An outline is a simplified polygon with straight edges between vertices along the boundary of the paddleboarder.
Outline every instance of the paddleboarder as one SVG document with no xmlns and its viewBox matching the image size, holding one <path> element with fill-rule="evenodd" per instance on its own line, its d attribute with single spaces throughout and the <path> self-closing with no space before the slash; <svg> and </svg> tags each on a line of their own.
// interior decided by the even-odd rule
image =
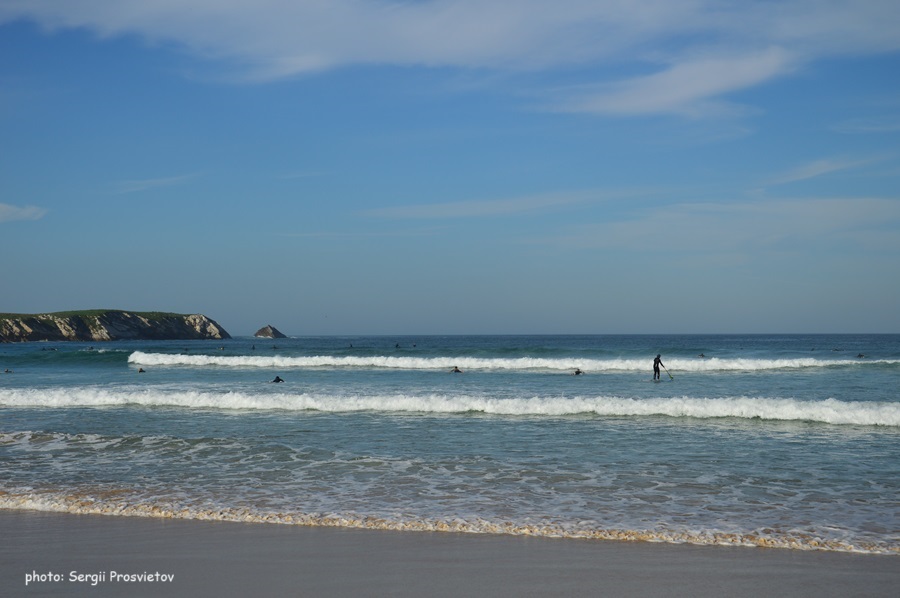
<svg viewBox="0 0 900 598">
<path fill-rule="evenodd" d="M 660 380 L 660 366 L 665 367 L 662 362 L 660 353 L 658 354 L 654 360 L 653 365 L 654 376 L 654 380 Z"/>
</svg>

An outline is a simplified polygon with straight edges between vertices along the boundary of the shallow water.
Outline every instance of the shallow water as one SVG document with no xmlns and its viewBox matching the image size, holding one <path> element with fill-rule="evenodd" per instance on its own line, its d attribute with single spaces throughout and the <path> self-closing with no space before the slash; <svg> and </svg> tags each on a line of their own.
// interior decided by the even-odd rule
<svg viewBox="0 0 900 598">
<path fill-rule="evenodd" d="M 900 335 L 784 336 L 687 336 L 390 337 L 259 339 L 201 342 L 33 343 L 0 347 L 0 387 L 0 507 L 403 529 L 446 529 L 546 535 L 775 546 L 900 554 Z M 660 383 L 651 381 L 651 359 L 660 352 L 665 366 Z M 285 383 L 269 383 L 278 374 Z"/>
</svg>

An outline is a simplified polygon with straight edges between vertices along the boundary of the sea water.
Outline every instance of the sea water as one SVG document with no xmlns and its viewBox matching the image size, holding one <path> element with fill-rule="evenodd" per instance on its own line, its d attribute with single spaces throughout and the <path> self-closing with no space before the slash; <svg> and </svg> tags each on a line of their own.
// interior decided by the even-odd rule
<svg viewBox="0 0 900 598">
<path fill-rule="evenodd" d="M 0 344 L 0 508 L 407 530 L 437 530 L 756 546 L 900 554 L 900 335 L 677 335 L 668 336 L 478 336 L 242 338 L 220 341 Z M 659 353 L 664 365 L 660 381 L 653 381 L 652 360 Z"/>
</svg>

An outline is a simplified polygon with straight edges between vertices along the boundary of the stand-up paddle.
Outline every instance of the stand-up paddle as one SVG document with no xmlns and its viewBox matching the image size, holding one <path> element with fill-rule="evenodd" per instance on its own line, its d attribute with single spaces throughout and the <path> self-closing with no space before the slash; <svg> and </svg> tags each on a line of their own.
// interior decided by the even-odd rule
<svg viewBox="0 0 900 598">
<path fill-rule="evenodd" d="M 671 380 L 674 380 L 674 377 L 669 373 L 667 369 L 664 365 L 660 364 L 669 376 Z"/>
</svg>

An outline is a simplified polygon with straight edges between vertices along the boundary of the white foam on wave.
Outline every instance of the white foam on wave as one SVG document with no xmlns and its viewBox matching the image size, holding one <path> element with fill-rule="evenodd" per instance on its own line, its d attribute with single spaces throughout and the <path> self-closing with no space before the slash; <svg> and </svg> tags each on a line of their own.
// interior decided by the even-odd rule
<svg viewBox="0 0 900 598">
<path fill-rule="evenodd" d="M 474 412 L 510 416 L 550 416 L 555 417 L 588 414 L 603 416 L 658 416 L 704 418 L 729 418 L 818 422 L 836 425 L 900 426 L 900 403 L 878 402 L 851 402 L 832 399 L 807 401 L 790 398 L 773 398 L 744 396 L 711 398 L 681 397 L 643 399 L 611 396 L 575 397 L 538 396 L 527 398 L 493 398 L 484 396 L 431 394 L 427 395 L 387 394 L 379 395 L 348 395 L 305 393 L 272 393 L 218 392 L 185 390 L 177 391 L 139 388 L 115 390 L 99 387 L 81 387 L 62 390 L 0 389 L 0 405 L 15 407 L 38 406 L 42 407 L 113 406 L 135 405 L 214 409 L 319 411 L 337 413 L 362 411 L 455 414 Z"/>
<path fill-rule="evenodd" d="M 445 370 L 456 366 L 466 370 L 536 370 L 569 371 L 577 367 L 585 372 L 650 371 L 652 360 L 642 359 L 534 358 L 529 357 L 509 358 L 489 358 L 442 356 L 437 357 L 357 356 L 242 356 L 167 354 L 136 351 L 130 355 L 128 361 L 134 365 L 167 366 L 266 368 L 376 368 L 419 370 Z M 709 358 L 677 359 L 667 360 L 667 368 L 672 371 L 689 372 L 751 371 L 766 370 L 814 368 L 840 366 L 856 366 L 866 364 L 900 364 L 900 360 L 825 359 L 807 358 L 762 359 L 744 358 Z"/>
<path fill-rule="evenodd" d="M 872 541 L 854 542 L 836 539 L 824 539 L 811 534 L 796 532 L 773 533 L 769 531 L 751 532 L 726 532 L 714 530 L 635 530 L 561 524 L 556 522 L 524 522 L 453 519 L 367 516 L 353 513 L 318 513 L 261 511 L 249 508 L 229 508 L 180 505 L 173 501 L 152 501 L 134 500 L 117 491 L 81 492 L 74 494 L 55 492 L 6 492 L 0 488 L 0 509 L 32 510 L 64 513 L 197 520 L 205 520 L 402 531 L 477 533 L 580 539 L 657 542 L 684 544 L 738 546 L 862 553 L 900 556 L 900 547 L 896 543 Z"/>
</svg>

